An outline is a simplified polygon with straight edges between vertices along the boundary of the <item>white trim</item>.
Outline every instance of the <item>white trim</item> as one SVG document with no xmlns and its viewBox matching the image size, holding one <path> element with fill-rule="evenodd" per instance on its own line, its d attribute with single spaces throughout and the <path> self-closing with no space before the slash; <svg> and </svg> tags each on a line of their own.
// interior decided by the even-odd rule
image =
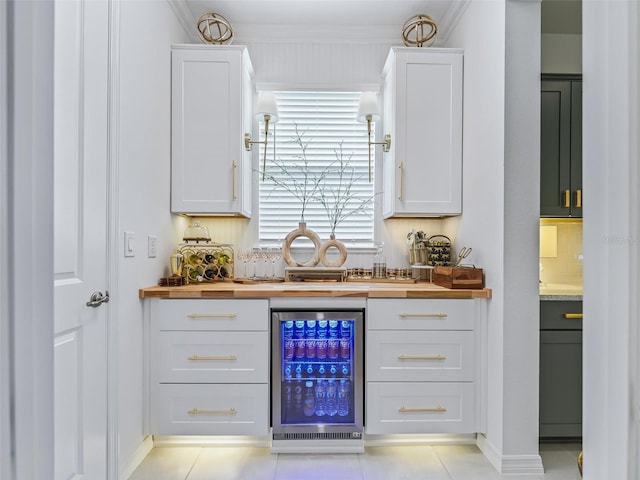
<svg viewBox="0 0 640 480">
<path fill-rule="evenodd" d="M 364 438 L 365 447 L 394 446 L 437 445 L 475 445 L 477 441 L 476 434 L 433 434 L 411 435 L 366 435 L 365 433 Z"/>
<path fill-rule="evenodd" d="M 266 436 L 195 436 L 185 435 L 171 436 L 153 435 L 153 441 L 154 447 L 200 447 L 223 446 L 265 447 L 271 447 L 271 442 L 270 437 Z"/>
<path fill-rule="evenodd" d="M 15 470 L 11 472 L 12 477 L 26 480 L 50 478 L 54 470 L 53 345 L 53 61 L 54 2 L 10 2 L 7 19 L 9 28 L 2 31 L 8 34 L 7 54 L 8 62 L 8 167 L 9 171 L 8 202 L 8 269 L 2 273 L 11 280 L 8 285 L 10 344 L 11 417 L 13 424 L 12 452 Z"/>
<path fill-rule="evenodd" d="M 199 37 L 196 33 L 197 29 L 196 21 L 188 7 L 185 0 L 167 0 L 174 14 L 184 30 L 193 42 L 202 43 Z"/>
<path fill-rule="evenodd" d="M 11 478 L 12 462 L 11 450 L 10 397 L 10 366 L 9 343 L 10 328 L 9 305 L 9 275 L 0 275 L 0 479 Z M 8 67 L 8 56 L 7 35 L 0 35 L 0 42 L 0 272 L 8 272 L 9 258 L 9 241 L 8 234 L 9 230 L 8 209 L 9 201 L 8 156 L 8 87 L 7 83 Z M 7 2 L 0 2 L 0 31 L 7 32 Z"/>
<path fill-rule="evenodd" d="M 352 44 L 370 44 L 400 45 L 402 41 L 399 26 L 395 25 L 341 25 L 338 30 L 335 26 L 317 25 L 294 25 L 290 24 L 274 25 L 239 23 L 234 25 L 234 42 L 238 41 L 250 43 L 276 41 L 280 43 L 298 43 L 302 42 L 327 43 L 348 42 Z M 443 19 L 439 22 L 438 29 L 445 34 L 436 36 L 433 46 L 442 46 L 446 45 L 452 32 L 457 26 L 471 0 L 453 0 L 450 4 Z M 195 43 L 203 43 L 197 34 L 196 19 L 187 4 L 186 0 L 167 0 L 184 30 Z"/>
<path fill-rule="evenodd" d="M 451 4 L 446 14 L 440 23 L 439 28 L 442 31 L 446 34 L 440 38 L 436 37 L 435 46 L 443 46 L 447 45 L 452 32 L 456 29 L 467 8 L 471 2 L 471 0 L 452 1 Z"/>
<path fill-rule="evenodd" d="M 154 442 L 152 436 L 148 435 L 142 442 L 128 460 L 124 468 L 120 471 L 119 480 L 127 480 L 144 460 L 154 447 Z"/>
<path fill-rule="evenodd" d="M 544 468 L 542 463 L 542 459 L 540 455 L 501 455 L 496 447 L 483 435 L 478 435 L 476 444 L 488 460 L 500 474 L 523 475 L 527 475 L 544 474 Z"/>
<path fill-rule="evenodd" d="M 106 276 L 107 288 L 111 293 L 107 317 L 107 469 L 107 480 L 117 480 L 119 469 L 119 378 L 118 345 L 119 267 L 119 197 L 119 179 L 120 82 L 120 1 L 109 0 L 109 7 L 107 103 L 107 153 L 106 157 L 107 187 L 107 209 Z"/>
</svg>

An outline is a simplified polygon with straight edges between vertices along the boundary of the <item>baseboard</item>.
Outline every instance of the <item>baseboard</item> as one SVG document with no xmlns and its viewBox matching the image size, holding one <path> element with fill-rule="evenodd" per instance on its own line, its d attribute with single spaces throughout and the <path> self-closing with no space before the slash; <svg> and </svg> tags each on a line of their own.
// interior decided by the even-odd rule
<svg viewBox="0 0 640 480">
<path fill-rule="evenodd" d="M 476 434 L 424 434 L 422 435 L 412 434 L 410 435 L 365 435 L 364 438 L 365 447 L 394 446 L 434 445 L 476 445 Z"/>
<path fill-rule="evenodd" d="M 544 474 L 544 469 L 541 456 L 539 454 L 533 455 L 502 455 L 488 439 L 483 435 L 478 435 L 477 442 L 477 446 L 483 453 L 488 460 L 500 474 L 507 475 L 526 475 Z"/>
<path fill-rule="evenodd" d="M 155 447 L 209 447 L 213 446 L 224 447 L 236 447 L 240 446 L 261 447 L 269 447 L 271 444 L 270 438 L 265 436 L 194 436 L 186 435 L 168 436 L 154 435 L 153 442 Z"/>
<path fill-rule="evenodd" d="M 119 480 L 127 480 L 133 473 L 136 469 L 142 462 L 152 449 L 154 445 L 153 439 L 151 435 L 148 435 L 143 441 L 130 458 L 123 469 L 121 469 L 119 476 Z"/>
</svg>

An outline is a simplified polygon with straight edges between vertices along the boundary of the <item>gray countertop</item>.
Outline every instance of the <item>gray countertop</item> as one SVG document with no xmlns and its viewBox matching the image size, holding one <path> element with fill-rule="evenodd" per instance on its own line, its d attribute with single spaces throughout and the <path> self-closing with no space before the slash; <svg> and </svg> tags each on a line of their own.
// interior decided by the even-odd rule
<svg viewBox="0 0 640 480">
<path fill-rule="evenodd" d="M 583 289 L 582 285 L 561 284 L 549 283 L 544 283 L 540 285 L 540 301 L 582 301 L 583 297 Z"/>
</svg>

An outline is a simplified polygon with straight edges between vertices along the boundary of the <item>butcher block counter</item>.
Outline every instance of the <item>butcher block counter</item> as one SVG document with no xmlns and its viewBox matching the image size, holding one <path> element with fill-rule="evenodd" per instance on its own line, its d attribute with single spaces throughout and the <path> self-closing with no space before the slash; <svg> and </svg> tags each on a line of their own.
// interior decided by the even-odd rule
<svg viewBox="0 0 640 480">
<path fill-rule="evenodd" d="M 221 282 L 219 283 L 193 284 L 175 287 L 163 286 L 153 286 L 139 290 L 139 298 L 146 298 L 183 299 L 196 298 L 266 298 L 289 297 L 353 297 L 376 298 L 469 299 L 482 298 L 487 299 L 491 298 L 491 289 L 450 289 L 429 283 L 402 283 L 330 282 L 290 282 L 245 284 Z"/>
</svg>

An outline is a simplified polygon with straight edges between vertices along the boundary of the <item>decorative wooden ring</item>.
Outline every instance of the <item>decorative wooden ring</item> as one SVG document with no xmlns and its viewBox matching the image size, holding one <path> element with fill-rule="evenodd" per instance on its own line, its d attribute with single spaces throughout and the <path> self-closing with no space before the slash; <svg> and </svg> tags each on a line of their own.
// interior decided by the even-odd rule
<svg viewBox="0 0 640 480">
<path fill-rule="evenodd" d="M 299 228 L 290 232 L 284 239 L 282 249 L 282 260 L 290 266 L 303 266 L 307 267 L 316 266 L 319 261 L 319 251 L 321 244 L 319 236 L 314 232 L 306 228 L 306 222 L 299 222 Z M 304 263 L 298 261 L 292 258 L 290 250 L 291 245 L 297 237 L 307 237 L 312 241 L 315 247 L 314 255 L 311 260 Z"/>
<path fill-rule="evenodd" d="M 324 266 L 329 267 L 338 267 L 342 266 L 345 262 L 347 257 L 347 253 L 345 245 L 341 241 L 335 240 L 335 236 L 331 235 L 329 240 L 323 244 L 320 248 L 319 253 L 320 261 Z M 340 256 L 337 261 L 332 261 L 328 260 L 327 255 L 327 250 L 332 247 L 336 248 L 339 252 Z"/>
</svg>

